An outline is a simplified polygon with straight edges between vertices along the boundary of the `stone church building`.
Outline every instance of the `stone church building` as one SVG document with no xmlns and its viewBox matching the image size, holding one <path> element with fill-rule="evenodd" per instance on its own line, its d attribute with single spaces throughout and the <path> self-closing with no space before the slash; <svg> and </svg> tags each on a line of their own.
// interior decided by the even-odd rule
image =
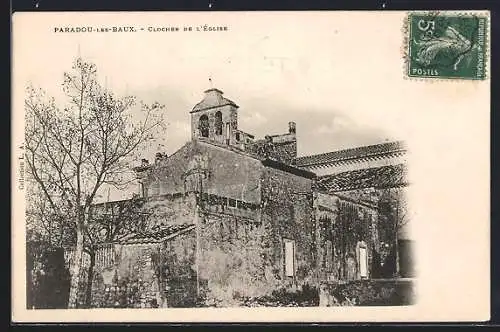
<svg viewBox="0 0 500 332">
<path fill-rule="evenodd" d="M 315 155 L 297 157 L 296 123 L 289 122 L 287 131 L 279 135 L 268 135 L 261 139 L 240 129 L 238 120 L 239 106 L 217 89 L 209 89 L 202 100 L 191 110 L 191 140 L 170 156 L 158 153 L 154 161 L 142 160 L 142 164 L 134 168 L 140 185 L 139 196 L 142 225 L 118 239 L 101 244 L 93 259 L 92 301 L 98 307 L 117 280 L 125 278 L 136 288 L 137 300 L 132 306 L 177 307 L 192 306 L 201 298 L 216 305 L 232 306 L 238 298 L 264 295 L 282 287 L 297 289 L 306 284 L 316 286 L 325 281 L 396 277 L 410 277 L 414 275 L 411 251 L 412 240 L 406 229 L 405 191 L 408 185 L 406 178 L 406 148 L 402 142 L 390 142 Z M 96 210 L 119 214 L 122 202 L 110 202 L 99 206 Z"/>
</svg>

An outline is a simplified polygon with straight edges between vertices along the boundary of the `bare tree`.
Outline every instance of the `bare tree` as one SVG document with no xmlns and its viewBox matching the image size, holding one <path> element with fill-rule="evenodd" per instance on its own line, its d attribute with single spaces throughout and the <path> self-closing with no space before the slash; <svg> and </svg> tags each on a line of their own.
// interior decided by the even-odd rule
<svg viewBox="0 0 500 332">
<path fill-rule="evenodd" d="M 85 231 L 84 252 L 89 256 L 89 263 L 87 267 L 87 277 L 86 284 L 85 305 L 90 308 L 92 300 L 92 286 L 94 278 L 94 271 L 96 264 L 96 256 L 99 249 L 102 244 L 109 244 L 118 241 L 131 234 L 144 231 L 146 227 L 146 219 L 149 214 L 143 211 L 143 200 L 135 195 L 130 199 L 114 202 L 107 202 L 93 207 L 92 214 Z"/>
<path fill-rule="evenodd" d="M 399 188 L 388 188 L 381 190 L 381 196 L 380 198 L 382 203 L 381 216 L 384 228 L 383 232 L 384 234 L 383 238 L 394 252 L 394 269 L 393 274 L 399 274 L 399 236 L 410 220 L 408 210 L 408 204 L 406 194 L 403 187 Z"/>
<path fill-rule="evenodd" d="M 100 85 L 97 78 L 97 70 L 95 65 L 78 58 L 75 62 L 71 71 L 64 74 L 63 90 L 67 98 L 66 107 L 59 109 L 54 98 L 48 98 L 42 90 L 28 87 L 25 103 L 26 117 L 25 140 L 27 170 L 36 183 L 54 214 L 61 217 L 73 226 L 76 232 L 76 244 L 71 266 L 71 283 L 68 307 L 75 308 L 77 304 L 81 265 L 85 239 L 95 199 L 103 186 L 110 185 L 121 188 L 130 181 L 127 177 L 133 155 L 142 146 L 153 141 L 164 129 L 163 106 L 157 103 L 150 105 L 142 104 L 138 105 L 134 97 L 118 97 Z"/>
<path fill-rule="evenodd" d="M 50 247 L 54 246 L 59 247 L 64 246 L 68 233 L 67 224 L 62 216 L 56 213 L 52 208 L 42 192 L 38 190 L 36 183 L 28 180 L 27 183 L 27 195 L 29 199 L 26 203 L 26 217 L 27 241 L 29 241 L 37 239 L 42 241 Z"/>
</svg>

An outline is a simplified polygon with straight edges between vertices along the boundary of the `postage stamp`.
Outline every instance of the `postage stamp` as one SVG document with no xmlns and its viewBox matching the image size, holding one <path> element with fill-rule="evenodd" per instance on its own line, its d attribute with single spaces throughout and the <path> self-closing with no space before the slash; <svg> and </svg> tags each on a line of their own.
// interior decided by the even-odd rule
<svg viewBox="0 0 500 332">
<path fill-rule="evenodd" d="M 412 13 L 408 14 L 409 35 L 406 41 L 408 49 L 407 74 L 410 77 L 483 80 L 487 77 L 486 63 L 487 59 L 487 39 L 488 19 L 485 15 L 469 14 L 449 14 L 441 13 Z"/>
</svg>

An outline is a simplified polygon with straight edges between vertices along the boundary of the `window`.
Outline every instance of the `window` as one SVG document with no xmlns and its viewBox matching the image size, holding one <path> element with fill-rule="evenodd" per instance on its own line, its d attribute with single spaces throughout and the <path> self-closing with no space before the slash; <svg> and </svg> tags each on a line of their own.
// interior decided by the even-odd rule
<svg viewBox="0 0 500 332">
<path fill-rule="evenodd" d="M 360 247 L 359 250 L 359 258 L 360 276 L 361 278 L 365 278 L 368 277 L 367 268 L 368 268 L 367 265 L 368 262 L 367 257 L 366 247 Z"/>
<path fill-rule="evenodd" d="M 236 208 L 236 200 L 229 198 L 228 202 L 228 206 L 232 208 Z"/>
<path fill-rule="evenodd" d="M 236 133 L 236 139 L 239 143 L 240 139 L 240 133 Z"/>
<path fill-rule="evenodd" d="M 208 199 L 208 203 L 211 205 L 216 205 L 218 201 L 218 197 L 216 195 L 212 194 L 210 194 Z"/>
<path fill-rule="evenodd" d="M 223 221 L 220 221 L 219 224 L 219 234 L 221 239 L 224 239 L 225 235 L 224 229 L 224 225 Z"/>
<path fill-rule="evenodd" d="M 261 227 L 262 225 L 262 223 L 260 222 L 251 221 L 247 221 L 245 224 L 248 231 L 253 231 Z"/>
<path fill-rule="evenodd" d="M 219 111 L 218 110 L 215 114 L 215 129 L 216 135 L 222 135 L 223 130 L 222 113 Z"/>
<path fill-rule="evenodd" d="M 208 137 L 209 135 L 209 120 L 207 115 L 202 115 L 199 120 L 199 130 L 202 137 Z"/>
<path fill-rule="evenodd" d="M 146 189 L 144 183 L 140 182 L 139 185 L 140 189 L 140 193 L 141 197 L 147 197 L 146 193 Z"/>
<path fill-rule="evenodd" d="M 295 268 L 294 263 L 295 263 L 294 259 L 295 253 L 295 242 L 292 240 L 284 239 L 285 262 L 285 276 L 288 277 L 294 277 Z"/>
<path fill-rule="evenodd" d="M 230 136 L 231 132 L 230 127 L 230 123 L 226 123 L 226 144 L 230 144 Z"/>
</svg>

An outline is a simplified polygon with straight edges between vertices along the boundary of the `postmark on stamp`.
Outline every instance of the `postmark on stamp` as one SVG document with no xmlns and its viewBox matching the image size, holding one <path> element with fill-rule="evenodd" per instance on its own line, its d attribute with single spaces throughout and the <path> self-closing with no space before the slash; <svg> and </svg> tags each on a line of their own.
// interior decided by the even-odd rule
<svg viewBox="0 0 500 332">
<path fill-rule="evenodd" d="M 408 17 L 407 56 L 406 70 L 409 77 L 426 78 L 457 79 L 484 80 L 488 75 L 486 70 L 488 43 L 487 39 L 488 19 L 486 15 L 472 14 L 443 13 L 410 13 Z"/>
</svg>

